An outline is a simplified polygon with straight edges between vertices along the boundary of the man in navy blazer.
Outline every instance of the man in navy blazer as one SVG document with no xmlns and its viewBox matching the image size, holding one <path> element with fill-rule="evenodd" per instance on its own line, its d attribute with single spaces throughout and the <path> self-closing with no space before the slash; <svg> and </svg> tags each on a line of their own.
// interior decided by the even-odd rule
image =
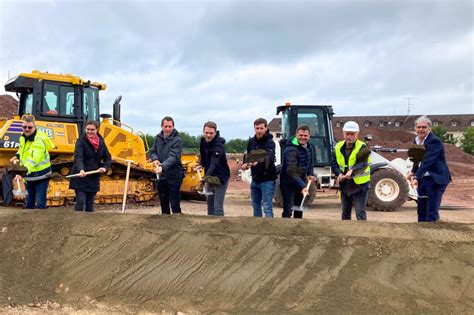
<svg viewBox="0 0 474 315">
<path fill-rule="evenodd" d="M 414 143 L 424 146 L 426 150 L 423 158 L 420 163 L 414 163 L 412 170 L 407 176 L 413 187 L 417 187 L 418 195 L 417 211 L 418 213 L 418 222 L 432 222 L 439 221 L 439 209 L 444 191 L 451 180 L 451 176 L 446 161 L 443 143 L 431 131 L 431 120 L 426 116 L 421 116 L 415 122 L 415 129 L 417 136 Z"/>
</svg>

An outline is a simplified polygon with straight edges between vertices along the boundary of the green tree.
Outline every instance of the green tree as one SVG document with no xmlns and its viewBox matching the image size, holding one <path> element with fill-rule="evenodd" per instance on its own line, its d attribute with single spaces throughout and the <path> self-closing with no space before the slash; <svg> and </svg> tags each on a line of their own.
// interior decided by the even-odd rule
<svg viewBox="0 0 474 315">
<path fill-rule="evenodd" d="M 200 136 L 191 136 L 189 133 L 185 132 L 179 132 L 179 134 L 182 140 L 183 144 L 183 151 L 190 152 L 199 152 Z"/>
<path fill-rule="evenodd" d="M 239 139 L 233 139 L 229 141 L 225 144 L 225 146 L 226 152 L 231 153 L 244 153 L 247 147 L 247 140 Z"/>
<path fill-rule="evenodd" d="M 145 135 L 141 134 L 140 136 L 144 142 L 146 141 L 148 145 L 148 146 L 150 149 L 153 145 L 155 141 L 155 136 L 147 133 Z M 147 147 L 145 143 L 145 148 Z"/>
<path fill-rule="evenodd" d="M 474 155 L 474 127 L 468 127 L 463 134 L 460 141 L 461 142 L 461 146 L 464 151 L 465 152 L 469 154 Z"/>
<path fill-rule="evenodd" d="M 457 143 L 457 139 L 455 139 L 449 134 L 447 129 L 441 126 L 434 126 L 431 131 L 438 137 L 439 137 L 442 142 L 444 143 L 455 144 Z"/>
</svg>

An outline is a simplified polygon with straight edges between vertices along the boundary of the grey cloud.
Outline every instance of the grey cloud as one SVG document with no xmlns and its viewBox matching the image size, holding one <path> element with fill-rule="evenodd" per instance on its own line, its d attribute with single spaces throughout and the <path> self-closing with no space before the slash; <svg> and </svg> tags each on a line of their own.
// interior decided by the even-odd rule
<svg viewBox="0 0 474 315">
<path fill-rule="evenodd" d="M 288 100 L 294 103 L 319 104 L 333 104 L 338 115 L 390 114 L 406 110 L 406 97 L 413 97 L 413 112 L 434 113 L 473 112 L 473 3 L 469 1 L 366 1 L 178 2 L 147 1 L 143 2 L 59 2 L 33 3 L 20 7 L 16 2 L 2 2 L 0 29 L 0 76 L 5 82 L 8 69 L 13 74 L 37 69 L 50 72 L 73 73 L 87 79 L 107 83 L 108 89 L 102 93 L 103 112 L 110 112 L 112 102 L 117 95 L 123 95 L 123 118 L 130 124 L 151 133 L 157 133 L 162 115 L 174 115 L 179 130 L 199 135 L 204 120 L 215 119 L 226 138 L 245 137 L 252 133 L 252 121 L 259 116 L 272 119 L 276 106 Z"/>
</svg>

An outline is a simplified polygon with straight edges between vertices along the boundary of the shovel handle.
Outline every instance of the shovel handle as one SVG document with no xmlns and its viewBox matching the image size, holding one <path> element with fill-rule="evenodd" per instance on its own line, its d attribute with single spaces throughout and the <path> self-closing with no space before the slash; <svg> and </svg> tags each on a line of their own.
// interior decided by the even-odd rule
<svg viewBox="0 0 474 315">
<path fill-rule="evenodd" d="M 308 182 L 305 188 L 308 190 L 308 192 L 304 194 L 305 196 L 309 194 L 309 190 L 311 184 L 311 180 L 308 179 Z"/>
<path fill-rule="evenodd" d="M 95 174 L 100 173 L 100 170 L 93 170 L 95 171 L 91 171 L 85 172 L 85 176 Z M 79 176 L 81 175 L 78 173 L 76 174 L 74 174 L 66 176 L 66 178 L 80 177 Z"/>
</svg>

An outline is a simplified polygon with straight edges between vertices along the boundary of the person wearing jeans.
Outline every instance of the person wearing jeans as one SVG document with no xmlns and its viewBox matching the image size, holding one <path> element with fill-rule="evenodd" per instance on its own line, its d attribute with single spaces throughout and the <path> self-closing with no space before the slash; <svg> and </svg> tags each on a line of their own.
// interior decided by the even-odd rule
<svg viewBox="0 0 474 315">
<path fill-rule="evenodd" d="M 344 196 L 341 200 L 342 216 L 342 220 L 351 220 L 351 214 L 353 203 L 355 207 L 356 216 L 357 220 L 367 220 L 366 211 L 365 211 L 368 199 L 368 195 L 367 191 L 360 191 L 349 196 Z"/>
<path fill-rule="evenodd" d="M 252 180 L 251 187 L 251 197 L 254 217 L 262 217 L 262 206 L 265 217 L 273 218 L 273 206 L 272 202 L 275 191 L 275 182 L 277 175 L 275 164 L 275 144 L 273 140 L 273 136 L 268 132 L 267 121 L 263 118 L 259 118 L 254 121 L 254 126 L 255 136 L 249 139 L 247 147 L 246 162 L 242 166 L 243 170 L 251 169 Z"/>
<path fill-rule="evenodd" d="M 27 181 L 25 186 L 27 194 L 26 197 L 26 209 L 33 209 L 37 208 L 40 209 L 45 209 L 47 204 L 47 192 L 49 184 L 49 179 L 44 179 L 36 181 L 32 182 L 33 181 Z"/>
<path fill-rule="evenodd" d="M 182 140 L 179 135 L 178 131 L 174 127 L 174 121 L 172 117 L 167 116 L 162 119 L 161 124 L 162 131 L 156 136 L 154 145 L 151 149 L 151 157 L 155 170 L 159 177 L 157 187 L 159 195 L 162 214 L 171 214 L 170 205 L 173 214 L 181 214 L 180 199 L 180 188 L 183 181 L 184 175 L 183 167 L 181 162 L 182 146 Z"/>
<path fill-rule="evenodd" d="M 207 196 L 207 199 L 208 215 L 213 216 L 224 216 L 224 206 L 223 208 L 225 195 L 227 188 L 228 184 L 228 180 L 222 184 L 214 186 L 210 184 L 210 190 L 214 194 Z"/>
<path fill-rule="evenodd" d="M 200 143 L 200 165 L 197 170 L 199 173 L 203 167 L 205 176 L 214 177 L 213 180 L 218 183 L 214 184 L 204 184 L 209 186 L 209 191 L 215 193 L 207 196 L 207 201 L 208 215 L 224 216 L 224 200 L 230 176 L 230 170 L 228 165 L 224 146 L 225 142 L 224 138 L 220 137 L 216 123 L 209 121 L 203 125 L 203 136 Z"/>
<path fill-rule="evenodd" d="M 260 183 L 252 179 L 251 188 L 251 197 L 254 217 L 262 217 L 262 206 L 265 217 L 272 218 L 274 217 L 273 210 L 273 198 L 275 191 L 275 182 L 274 180 L 262 182 Z"/>
<path fill-rule="evenodd" d="M 22 128 L 23 132 L 19 140 L 19 149 L 15 156 L 10 159 L 11 163 L 18 164 L 27 168 L 27 172 L 24 177 L 27 194 L 26 199 L 26 209 L 32 209 L 36 208 L 45 209 L 47 205 L 47 192 L 49 184 L 49 176 L 52 172 L 49 151 L 55 147 L 53 142 L 46 133 L 36 129 L 34 117 L 29 115 L 22 116 Z M 16 175 L 15 180 L 20 180 L 23 178 L 19 175 Z"/>
</svg>

